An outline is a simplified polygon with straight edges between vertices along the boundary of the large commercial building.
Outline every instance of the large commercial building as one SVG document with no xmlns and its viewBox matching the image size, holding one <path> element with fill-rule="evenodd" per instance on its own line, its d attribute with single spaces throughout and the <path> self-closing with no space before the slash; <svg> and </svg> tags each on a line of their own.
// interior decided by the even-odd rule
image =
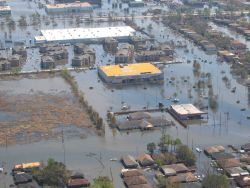
<svg viewBox="0 0 250 188">
<path fill-rule="evenodd" d="M 105 82 L 114 84 L 119 83 L 131 83 L 149 81 L 154 81 L 163 80 L 164 76 L 163 72 L 151 63 L 135 63 L 137 64 L 116 65 L 102 66 L 98 67 L 98 73 L 99 75 Z"/>
<path fill-rule="evenodd" d="M 135 31 L 132 27 L 128 26 L 120 26 L 116 27 L 112 27 L 90 28 L 75 28 L 61 29 L 41 30 L 41 36 L 37 36 L 35 37 L 35 41 L 37 44 L 42 43 L 56 42 L 59 43 L 70 43 L 83 42 L 94 43 L 101 42 L 106 38 L 114 38 L 118 40 L 123 41 L 129 40 L 130 37 L 134 35 Z"/>
<path fill-rule="evenodd" d="M 93 8 L 91 4 L 87 2 L 82 3 L 80 2 L 74 2 L 76 3 L 59 4 L 52 4 L 46 5 L 46 7 L 45 9 L 47 13 L 74 13 L 93 12 Z"/>
</svg>

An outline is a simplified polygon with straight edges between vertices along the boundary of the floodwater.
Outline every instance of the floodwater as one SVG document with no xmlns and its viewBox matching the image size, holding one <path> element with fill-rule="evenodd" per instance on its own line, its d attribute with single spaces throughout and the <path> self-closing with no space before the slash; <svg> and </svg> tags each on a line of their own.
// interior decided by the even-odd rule
<svg viewBox="0 0 250 188">
<path fill-rule="evenodd" d="M 150 24 L 152 24 L 152 29 L 147 31 L 154 35 L 156 40 L 161 42 L 172 41 L 170 40 L 185 42 L 189 51 L 188 54 L 183 48 L 177 48 L 175 56 L 184 63 L 180 64 L 170 65 L 162 68 L 165 76 L 163 84 L 155 85 L 148 84 L 124 86 L 110 86 L 103 83 L 98 77 L 96 70 L 90 70 L 85 72 L 73 73 L 79 87 L 84 93 L 90 105 L 99 112 L 104 119 L 108 110 L 120 111 L 123 101 L 133 109 L 141 109 L 146 106 L 151 107 L 156 107 L 160 101 L 167 106 L 172 103 L 168 98 L 175 95 L 180 99 L 180 103 L 201 103 L 206 107 L 209 101 L 203 96 L 208 96 L 208 89 L 200 90 L 193 88 L 195 82 L 205 79 L 194 75 L 192 64 L 186 62 L 195 60 L 199 61 L 201 65 L 201 72 L 210 73 L 213 87 L 214 94 L 218 96 L 218 107 L 216 111 L 208 110 L 208 124 L 192 124 L 186 129 L 179 125 L 175 127 L 167 127 L 166 132 L 172 136 L 181 138 L 182 142 L 194 148 L 197 147 L 203 148 L 210 145 L 220 144 L 225 145 L 232 144 L 238 146 L 249 141 L 249 137 L 250 127 L 247 118 L 250 114 L 248 102 L 248 89 L 244 86 L 238 83 L 237 79 L 230 74 L 230 66 L 225 63 L 218 63 L 216 55 L 209 55 L 205 53 L 191 42 L 185 39 L 160 23 L 153 22 L 150 19 L 136 20 L 137 24 L 146 28 Z M 142 132 L 138 131 L 128 132 L 120 132 L 106 125 L 105 130 L 106 134 L 102 137 L 92 135 L 82 139 L 76 137 L 65 139 L 64 146 L 60 139 L 56 140 L 41 141 L 41 142 L 23 145 L 14 145 L 0 148 L 0 161 L 5 163 L 8 170 L 12 168 L 14 164 L 22 162 L 46 160 L 50 157 L 60 161 L 65 162 L 68 168 L 78 171 L 83 172 L 87 178 L 92 179 L 100 175 L 109 175 L 113 180 L 116 188 L 124 187 L 119 174 L 122 167 L 119 162 L 110 162 L 111 158 L 119 158 L 123 155 L 128 153 L 136 156 L 146 150 L 147 143 L 152 142 L 158 142 L 162 133 L 160 129 L 150 132 Z M 56 93 L 65 92 L 69 92 L 69 86 L 64 83 L 62 79 L 58 78 L 34 79 L 32 77 L 19 80 L 7 81 L 0 81 L 0 90 L 15 94 L 35 92 L 51 92 Z M 18 28 L 12 33 L 12 38 L 16 40 L 24 38 L 27 41 L 35 35 L 39 34 L 39 29 L 29 25 L 26 31 Z M 30 70 L 39 69 L 39 57 L 37 49 L 31 49 L 28 53 L 28 62 L 24 65 L 23 70 Z M 112 55 L 108 55 L 104 54 L 102 47 L 93 45 L 97 51 L 97 64 L 106 64 L 114 59 Z M 11 176 L 0 179 L 1 185 L 12 183 Z M 230 82 L 230 86 L 227 86 L 222 79 L 223 76 L 227 76 Z M 200 167 L 206 158 L 202 155 L 198 165 Z M 45 20 L 40 28 L 52 28 L 52 25 L 45 26 Z M 60 23 L 57 27 L 64 28 L 63 22 L 58 19 Z M 193 97 L 192 98 L 187 97 L 190 89 Z M 235 93 L 230 92 L 233 87 L 237 88 Z M 67 20 L 65 27 L 72 26 Z M 168 114 L 162 113 L 162 115 L 171 118 Z M 13 0 L 12 4 L 14 5 L 18 2 Z M 1 119 L 5 115 L 0 112 Z M 34 7 L 33 1 L 29 7 Z M 95 26 L 95 24 L 91 24 L 87 26 Z M 27 30 L 32 34 L 26 34 Z M 168 82 L 174 77 L 174 81 Z M 20 6 L 25 3 L 21 1 Z M 0 34 L 2 39 L 4 34 Z M 188 82 L 183 82 L 185 78 Z M 93 86 L 93 90 L 88 88 Z M 246 111 L 241 111 L 244 107 Z M 24 10 L 25 13 L 30 11 Z"/>
</svg>

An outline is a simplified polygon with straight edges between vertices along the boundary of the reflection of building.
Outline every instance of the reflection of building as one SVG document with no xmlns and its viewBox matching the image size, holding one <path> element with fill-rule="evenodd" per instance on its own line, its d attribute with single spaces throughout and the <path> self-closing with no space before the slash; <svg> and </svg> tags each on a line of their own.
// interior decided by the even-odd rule
<svg viewBox="0 0 250 188">
<path fill-rule="evenodd" d="M 201 119 L 201 116 L 207 113 L 200 110 L 193 105 L 191 104 L 181 104 L 179 105 L 171 105 L 170 108 L 170 113 L 175 117 L 180 120 L 199 119 Z"/>
<path fill-rule="evenodd" d="M 98 67 L 98 71 L 99 75 L 105 82 L 110 83 L 132 83 L 137 82 L 152 81 L 163 80 L 164 76 L 162 71 L 152 64 L 150 63 L 135 63 L 137 64 L 118 65 L 102 66 Z"/>
<path fill-rule="evenodd" d="M 45 9 L 47 13 L 73 13 L 92 12 L 93 10 L 93 8 L 91 4 L 87 2 L 81 3 L 74 2 L 76 3 L 60 4 L 52 4 L 46 5 L 46 7 Z"/>
</svg>

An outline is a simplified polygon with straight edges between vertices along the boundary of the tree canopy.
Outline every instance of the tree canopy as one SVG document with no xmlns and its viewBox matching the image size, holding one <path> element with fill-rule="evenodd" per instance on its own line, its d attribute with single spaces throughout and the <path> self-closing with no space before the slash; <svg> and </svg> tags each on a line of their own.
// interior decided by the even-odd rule
<svg viewBox="0 0 250 188">
<path fill-rule="evenodd" d="M 114 186 L 110 179 L 108 177 L 104 176 L 101 176 L 99 177 L 94 180 L 94 182 L 90 188 L 114 188 Z"/>
<path fill-rule="evenodd" d="M 228 188 L 229 186 L 229 182 L 226 176 L 224 175 L 209 175 L 205 177 L 202 183 L 202 186 L 205 188 L 212 188 L 210 187 L 217 188 Z"/>
<path fill-rule="evenodd" d="M 187 147 L 189 146 L 184 145 L 180 145 L 182 146 L 179 146 L 176 153 L 177 153 L 177 159 L 178 159 L 184 162 L 185 165 L 190 166 L 194 165 L 196 161 L 196 157 L 192 150 Z"/>
</svg>

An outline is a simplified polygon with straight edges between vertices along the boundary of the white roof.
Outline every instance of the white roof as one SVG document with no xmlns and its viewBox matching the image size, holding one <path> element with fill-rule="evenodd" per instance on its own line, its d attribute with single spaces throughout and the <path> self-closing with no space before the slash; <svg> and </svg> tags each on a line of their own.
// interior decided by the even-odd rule
<svg viewBox="0 0 250 188">
<path fill-rule="evenodd" d="M 88 39 L 96 39 L 114 37 L 112 38 L 119 37 L 125 37 L 133 35 L 135 31 L 134 29 L 129 26 L 120 26 L 116 27 L 112 27 L 92 28 L 77 28 L 59 29 L 45 30 L 41 30 L 41 32 L 45 39 L 49 42 L 58 41 L 62 41 Z"/>
<path fill-rule="evenodd" d="M 79 3 L 76 2 L 74 3 L 58 4 L 50 4 L 46 5 L 46 8 L 49 9 L 55 9 L 68 8 L 72 8 L 87 7 L 92 7 L 92 6 L 91 4 L 87 2 L 82 2 L 84 3 L 79 2 Z"/>
<path fill-rule="evenodd" d="M 187 115 L 197 114 L 201 114 L 205 113 L 194 106 L 195 105 L 189 104 L 181 104 L 177 105 L 171 105 L 172 109 L 177 113 L 181 115 Z"/>
</svg>

